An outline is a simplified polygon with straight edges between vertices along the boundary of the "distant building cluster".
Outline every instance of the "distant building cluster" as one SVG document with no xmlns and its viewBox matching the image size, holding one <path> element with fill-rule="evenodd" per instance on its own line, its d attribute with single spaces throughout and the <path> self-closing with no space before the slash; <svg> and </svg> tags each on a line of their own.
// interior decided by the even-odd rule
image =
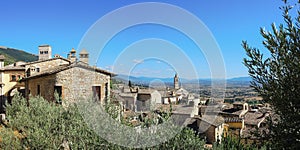
<svg viewBox="0 0 300 150">
<path fill-rule="evenodd" d="M 195 97 L 193 93 L 190 93 L 182 87 L 180 86 L 178 74 L 175 74 L 172 88 L 168 87 L 165 89 L 158 90 L 153 88 L 144 88 L 136 86 L 131 87 L 124 84 L 119 84 L 117 90 L 113 90 L 114 95 L 116 95 L 118 100 L 122 106 L 125 118 L 131 118 L 131 120 L 136 126 L 138 119 L 132 114 L 147 116 L 153 111 L 161 112 L 163 109 L 167 110 L 172 106 L 172 116 L 176 118 L 174 124 L 181 126 L 185 126 L 192 129 L 205 139 L 208 144 L 212 144 L 216 142 L 221 142 L 223 137 L 229 136 L 238 136 L 255 140 L 255 137 L 251 137 L 251 132 L 257 129 L 265 130 L 266 122 L 266 118 L 271 114 L 271 110 L 268 104 L 263 105 L 261 104 L 254 107 L 243 101 L 237 101 L 233 103 L 226 103 L 209 98 L 208 99 Z"/>
<path fill-rule="evenodd" d="M 123 105 L 125 109 L 130 110 L 137 112 L 142 112 L 140 111 L 146 112 L 154 109 L 160 104 L 178 104 L 184 102 L 188 102 L 188 100 L 193 101 L 194 97 L 186 90 L 183 88 L 179 86 L 179 78 L 177 74 L 174 77 L 174 84 L 173 88 L 168 88 L 161 90 L 154 89 L 148 88 L 141 88 L 137 86 L 132 87 L 122 84 L 116 85 L 118 86 L 118 90 L 114 90 L 115 95 L 119 96 L 118 97 L 117 99 L 122 102 Z"/>
</svg>

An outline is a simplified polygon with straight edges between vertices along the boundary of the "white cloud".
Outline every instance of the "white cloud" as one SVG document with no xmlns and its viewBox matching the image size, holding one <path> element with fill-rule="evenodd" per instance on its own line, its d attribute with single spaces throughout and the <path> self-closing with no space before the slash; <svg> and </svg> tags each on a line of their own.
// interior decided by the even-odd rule
<svg viewBox="0 0 300 150">
<path fill-rule="evenodd" d="M 136 64 L 140 64 L 144 62 L 143 60 L 134 59 L 133 62 Z"/>
</svg>

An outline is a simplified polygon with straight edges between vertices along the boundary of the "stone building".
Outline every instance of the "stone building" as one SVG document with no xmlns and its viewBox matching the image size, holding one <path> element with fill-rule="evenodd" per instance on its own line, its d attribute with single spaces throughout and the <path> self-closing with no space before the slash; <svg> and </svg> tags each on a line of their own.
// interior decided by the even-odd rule
<svg viewBox="0 0 300 150">
<path fill-rule="evenodd" d="M 118 99 L 123 101 L 124 107 L 126 110 L 130 110 L 135 111 L 136 105 L 135 107 L 135 103 L 137 99 L 137 93 L 132 93 L 129 92 L 125 93 L 120 93 L 119 96 L 121 97 Z"/>
<path fill-rule="evenodd" d="M 119 94 L 120 98 L 125 106 L 126 109 L 129 109 L 135 112 L 142 112 L 140 111 L 146 112 L 151 110 L 151 108 L 154 109 L 156 103 L 160 102 L 161 100 L 161 95 L 157 90 L 151 89 L 142 89 L 136 88 L 138 89 L 131 90 L 128 92 L 124 92 Z"/>
<path fill-rule="evenodd" d="M 225 129 L 226 127 L 226 125 L 223 118 L 221 116 L 205 117 L 196 116 L 192 118 L 191 118 L 187 126 L 191 128 L 200 134 L 201 136 L 206 137 L 206 142 L 210 144 L 212 144 L 216 142 L 221 142 L 222 140 L 223 134 L 227 134 Z"/>
<path fill-rule="evenodd" d="M 156 103 L 161 101 L 161 95 L 157 90 L 149 89 L 139 89 L 137 93 L 137 99 L 135 103 L 136 109 L 136 111 L 149 111 L 154 108 Z"/>
<path fill-rule="evenodd" d="M 69 54 L 67 59 L 61 57 L 57 57 L 49 59 L 39 59 L 39 61 L 32 62 L 25 65 L 26 73 L 26 77 L 22 80 L 25 84 L 25 94 L 28 99 L 30 95 L 31 96 L 37 96 L 39 95 L 50 101 L 56 101 L 55 94 L 53 93 L 57 92 L 59 96 L 59 99 L 66 100 L 71 102 L 75 101 L 80 98 L 86 99 L 87 98 L 94 98 L 102 102 L 109 97 L 110 93 L 110 79 L 114 74 L 98 68 L 90 66 L 87 63 L 88 58 L 84 57 L 83 62 L 81 59 L 77 60 L 76 55 L 76 50 L 72 49 Z M 89 56 L 85 50 L 84 55 Z"/>
</svg>

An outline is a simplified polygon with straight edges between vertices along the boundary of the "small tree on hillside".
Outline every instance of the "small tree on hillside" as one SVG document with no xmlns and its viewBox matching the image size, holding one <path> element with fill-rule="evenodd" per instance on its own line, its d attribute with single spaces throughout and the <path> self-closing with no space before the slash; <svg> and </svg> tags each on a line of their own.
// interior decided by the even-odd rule
<svg viewBox="0 0 300 150">
<path fill-rule="evenodd" d="M 132 84 L 130 80 L 129 79 L 128 86 L 131 87 L 132 87 Z"/>
<path fill-rule="evenodd" d="M 266 58 L 263 55 L 258 49 L 250 47 L 244 40 L 242 46 L 246 51 L 248 58 L 244 59 L 244 63 L 248 70 L 249 74 L 252 78 L 251 86 L 262 96 L 265 101 L 270 103 L 274 107 L 275 113 L 280 117 L 271 124 L 270 125 L 270 133 L 274 148 L 279 149 L 287 148 L 292 149 L 296 149 L 300 147 L 300 68 L 300 15 L 299 8 L 300 0 L 293 6 L 289 4 L 286 0 L 284 0 L 284 6 L 280 8 L 283 12 L 284 24 L 280 24 L 279 27 L 272 23 L 272 31 L 269 32 L 262 28 L 260 31 L 264 39 L 263 44 L 270 53 L 270 57 Z M 297 7 L 297 17 L 294 19 L 291 15 L 291 13 L 295 8 L 292 7 Z"/>
</svg>

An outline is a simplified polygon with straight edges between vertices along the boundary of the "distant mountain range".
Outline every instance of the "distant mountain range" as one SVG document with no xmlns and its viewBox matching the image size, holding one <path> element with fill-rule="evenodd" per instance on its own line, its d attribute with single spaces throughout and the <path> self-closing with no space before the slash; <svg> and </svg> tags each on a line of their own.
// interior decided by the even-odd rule
<svg viewBox="0 0 300 150">
<path fill-rule="evenodd" d="M 20 61 L 29 62 L 38 60 L 38 56 L 24 51 L 23 50 L 19 50 L 14 48 L 10 48 L 2 46 L 0 46 L 0 55 L 4 55 L 5 57 L 5 65 L 11 64 L 17 61 Z"/>
<path fill-rule="evenodd" d="M 124 75 L 120 74 L 115 77 L 115 79 L 120 80 L 126 83 L 127 83 L 129 79 L 132 82 L 138 84 L 148 84 L 151 82 L 156 81 L 154 80 L 172 84 L 173 82 L 173 78 L 165 78 L 147 77 L 139 77 Z M 222 81 L 218 79 L 190 79 L 180 78 L 180 82 L 183 84 L 194 83 L 198 83 L 206 85 L 210 85 L 212 81 Z M 236 78 L 226 79 L 226 84 L 233 84 L 246 85 L 250 84 L 250 81 L 252 81 L 251 77 L 238 77 Z"/>
</svg>

